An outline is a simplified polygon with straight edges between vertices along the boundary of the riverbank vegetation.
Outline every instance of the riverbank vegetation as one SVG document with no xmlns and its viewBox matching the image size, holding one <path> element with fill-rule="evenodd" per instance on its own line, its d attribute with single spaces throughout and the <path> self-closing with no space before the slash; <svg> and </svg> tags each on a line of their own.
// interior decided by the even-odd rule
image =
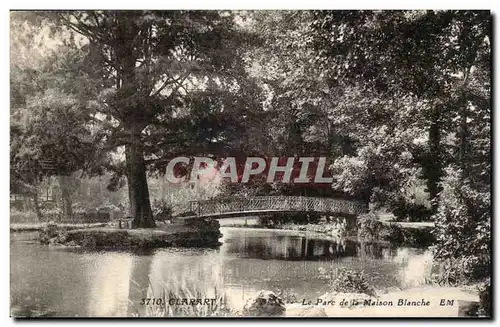
<svg viewBox="0 0 500 327">
<path fill-rule="evenodd" d="M 221 236 L 218 221 L 198 221 L 190 224 L 169 224 L 166 229 L 165 226 L 152 229 L 119 229 L 108 227 L 76 228 L 72 227 L 68 228 L 54 224 L 44 225 L 39 232 L 39 242 L 43 244 L 57 245 L 75 247 L 80 247 L 88 249 L 107 249 L 111 250 L 134 249 L 148 249 L 172 247 L 216 247 L 220 245 L 219 240 Z"/>
<path fill-rule="evenodd" d="M 368 214 L 358 217 L 357 224 L 357 235 L 360 240 L 385 241 L 397 245 L 403 245 L 417 247 L 427 247 L 434 244 L 436 240 L 434 233 L 434 227 L 414 225 L 410 223 L 405 226 L 404 227 L 396 223 L 383 223 L 373 214 Z"/>
<path fill-rule="evenodd" d="M 328 271 L 324 269 L 320 269 L 319 273 L 321 277 L 327 281 L 329 287 L 331 292 L 352 293 L 361 293 L 366 294 L 372 296 L 376 296 L 376 292 L 373 286 L 364 275 L 364 271 L 358 271 L 342 268 Z"/>
<path fill-rule="evenodd" d="M 10 224 L 10 231 L 13 232 L 36 231 L 40 231 L 49 228 L 50 225 L 54 225 L 56 228 L 66 230 L 87 228 L 104 227 L 108 226 L 108 223 L 93 223 L 73 224 L 75 223 L 67 224 L 43 223 L 21 223 L 17 224 Z"/>
</svg>

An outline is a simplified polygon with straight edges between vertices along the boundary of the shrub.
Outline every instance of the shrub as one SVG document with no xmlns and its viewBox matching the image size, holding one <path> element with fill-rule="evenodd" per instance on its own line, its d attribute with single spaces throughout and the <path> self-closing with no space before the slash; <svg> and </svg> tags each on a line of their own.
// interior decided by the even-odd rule
<svg viewBox="0 0 500 327">
<path fill-rule="evenodd" d="M 177 217 L 185 217 L 196 216 L 197 214 L 195 212 L 191 211 L 187 211 L 185 212 L 184 212 L 178 215 Z"/>
<path fill-rule="evenodd" d="M 296 213 L 274 213 L 267 218 L 266 223 L 267 226 L 271 221 L 275 225 L 280 226 L 287 223 L 301 224 L 316 223 L 320 221 L 321 215 L 317 213 L 311 212 L 300 212 Z"/>
<path fill-rule="evenodd" d="M 491 316 L 491 293 L 490 278 L 486 279 L 483 283 L 479 285 L 478 289 L 480 294 L 480 298 L 479 315 L 482 316 Z"/>
<path fill-rule="evenodd" d="M 407 202 L 405 199 L 401 199 L 389 205 L 389 207 L 392 212 L 397 218 L 398 221 L 407 221 L 411 222 L 418 221 L 427 221 L 431 218 L 432 214 L 432 210 L 424 205 L 411 202 Z"/>
<path fill-rule="evenodd" d="M 319 268 L 320 278 L 327 280 L 330 288 L 332 292 L 351 293 L 361 293 L 366 294 L 372 296 L 376 296 L 376 292 L 372 285 L 370 285 L 366 279 L 363 271 L 358 271 L 351 269 L 342 268 L 327 270 L 323 268 Z"/>
<path fill-rule="evenodd" d="M 13 223 L 30 223 L 39 222 L 38 218 L 35 212 L 29 211 L 21 211 L 11 207 L 10 210 L 10 222 Z"/>
<path fill-rule="evenodd" d="M 273 291 L 279 299 L 280 297 L 284 303 L 294 303 L 298 302 L 298 297 L 296 293 L 293 290 L 289 289 L 283 289 L 275 287 Z"/>
<path fill-rule="evenodd" d="M 409 246 L 418 247 L 425 247 L 430 246 L 434 244 L 436 240 L 435 236 L 433 233 L 433 229 L 429 227 L 422 228 L 406 228 L 408 229 L 401 228 L 402 236 L 402 244 Z"/>
<path fill-rule="evenodd" d="M 404 228 L 396 224 L 391 223 L 390 225 L 384 224 L 378 220 L 374 214 L 369 213 L 359 217 L 357 221 L 358 229 L 358 239 L 366 241 L 387 241 L 399 245 L 403 244 L 409 246 L 420 247 L 432 245 L 435 241 L 435 237 L 430 227 L 418 228 Z"/>
<path fill-rule="evenodd" d="M 255 298 L 250 298 L 244 306 L 242 312 L 244 316 L 257 317 L 272 317 L 283 316 L 286 310 L 285 305 L 283 301 L 278 295 L 271 291 L 262 290 Z"/>
<path fill-rule="evenodd" d="M 152 205 L 152 211 L 155 218 L 155 220 L 163 221 L 171 219 L 172 213 L 172 207 L 170 203 L 163 199 L 159 199 L 161 200 L 155 200 Z"/>
<path fill-rule="evenodd" d="M 64 232 L 59 229 L 57 225 L 52 222 L 48 222 L 39 232 L 39 237 L 40 243 L 44 244 L 48 244 L 52 242 L 54 242 L 64 237 Z"/>
<path fill-rule="evenodd" d="M 490 272 L 489 267 L 485 267 L 484 262 L 476 256 L 469 255 L 464 257 L 441 259 L 435 263 L 434 272 L 432 278 L 434 281 L 441 285 L 460 285 L 469 284 L 476 281 L 481 280 L 490 276 Z"/>
<path fill-rule="evenodd" d="M 357 228 L 358 238 L 365 240 L 378 240 L 381 232 L 384 226 L 376 217 L 373 213 L 368 213 L 359 216 L 357 220 Z"/>
<path fill-rule="evenodd" d="M 433 231 L 431 227 L 405 228 L 401 227 L 396 224 L 391 223 L 389 226 L 385 225 L 382 229 L 379 237 L 383 240 L 391 242 L 393 244 L 403 245 L 415 247 L 426 247 L 435 244 L 435 237 Z"/>
<path fill-rule="evenodd" d="M 439 270 L 438 280 L 442 283 L 470 283 L 482 280 L 490 275 L 491 257 L 490 247 L 491 237 L 490 225 L 491 211 L 490 205 L 491 195 L 489 189 L 480 190 L 473 182 L 462 176 L 460 171 L 448 169 L 443 182 L 443 190 L 440 195 L 440 201 L 437 212 L 434 216 L 436 224 L 435 232 L 436 240 L 436 249 L 435 258 L 443 268 Z"/>
</svg>

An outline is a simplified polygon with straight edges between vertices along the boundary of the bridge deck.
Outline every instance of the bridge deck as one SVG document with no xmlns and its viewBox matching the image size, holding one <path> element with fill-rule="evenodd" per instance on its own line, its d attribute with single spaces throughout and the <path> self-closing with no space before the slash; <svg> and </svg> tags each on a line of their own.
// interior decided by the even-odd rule
<svg viewBox="0 0 500 327">
<path fill-rule="evenodd" d="M 180 220 L 186 220 L 200 218 L 212 218 L 216 217 L 225 218 L 231 218 L 241 216 L 259 216 L 264 215 L 269 213 L 284 212 L 282 213 L 289 212 L 305 212 L 307 211 L 295 210 L 274 210 L 270 209 L 270 210 L 241 211 L 228 212 L 218 213 L 213 213 L 200 215 L 196 215 L 180 217 L 175 217 L 175 219 Z M 351 214 L 337 213 L 335 215 L 346 216 L 355 216 Z M 327 211 L 323 212 L 316 211 L 314 212 L 327 214 L 332 212 Z"/>
<path fill-rule="evenodd" d="M 345 216 L 356 216 L 367 211 L 363 203 L 341 199 L 292 196 L 263 196 L 261 197 L 239 198 L 229 198 L 217 200 L 197 201 L 191 201 L 190 206 L 190 211 L 194 215 L 182 217 L 177 217 L 177 219 L 187 219 L 216 217 L 225 218 L 237 216 L 252 215 L 262 215 L 267 213 L 286 212 L 308 212 L 327 213 Z"/>
</svg>

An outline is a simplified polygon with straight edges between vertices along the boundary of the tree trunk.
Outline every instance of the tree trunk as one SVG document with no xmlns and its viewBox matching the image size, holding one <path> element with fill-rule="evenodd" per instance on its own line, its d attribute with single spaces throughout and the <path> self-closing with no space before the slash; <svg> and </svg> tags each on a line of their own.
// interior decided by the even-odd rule
<svg viewBox="0 0 500 327">
<path fill-rule="evenodd" d="M 468 110 L 467 95 L 466 88 L 468 81 L 470 73 L 470 67 L 466 69 L 466 70 L 462 87 L 461 91 L 461 95 L 459 103 L 459 107 L 461 108 L 460 122 L 459 133 L 459 156 L 458 161 L 460 166 L 462 170 L 462 174 L 467 174 L 467 165 L 468 140 L 468 128 L 467 124 Z"/>
<path fill-rule="evenodd" d="M 441 132 L 440 109 L 439 105 L 435 105 L 432 112 L 430 129 L 429 130 L 429 145 L 430 149 L 429 160 L 427 160 L 427 189 L 429 193 L 429 197 L 431 202 L 431 207 L 433 212 L 437 212 L 438 202 L 438 195 L 441 190 L 439 185 L 442 175 L 442 165 L 440 143 L 441 145 Z"/>
<path fill-rule="evenodd" d="M 462 173 L 466 173 L 467 169 L 466 152 L 467 154 L 467 135 L 468 131 L 467 124 L 467 105 L 466 100 L 461 102 L 462 110 L 460 119 L 459 144 L 459 159 L 458 157 L 459 164 L 462 169 Z"/>
<path fill-rule="evenodd" d="M 133 228 L 150 228 L 155 227 L 155 223 L 153 217 L 151 209 L 146 173 L 146 168 L 140 142 L 137 139 L 126 147 L 127 174 L 130 208 L 130 212 L 134 219 L 132 224 Z"/>
<path fill-rule="evenodd" d="M 67 220 L 71 220 L 72 218 L 72 204 L 70 188 L 69 181 L 70 176 L 65 176 L 61 175 L 58 177 L 61 193 L 62 204 L 63 214 L 63 219 Z"/>
<path fill-rule="evenodd" d="M 163 179 L 159 179 L 160 191 L 160 195 L 162 200 L 164 201 L 166 200 L 165 183 Z"/>
<path fill-rule="evenodd" d="M 38 194 L 36 193 L 34 194 L 33 195 L 33 201 L 35 212 L 37 216 L 37 218 L 39 222 L 42 221 L 43 217 L 43 215 L 42 215 L 38 199 Z"/>
<path fill-rule="evenodd" d="M 32 209 L 31 203 L 30 201 L 30 197 L 24 196 L 23 195 L 22 202 L 22 210 L 24 211 L 28 211 Z"/>
<path fill-rule="evenodd" d="M 141 81 L 137 79 L 136 72 L 136 53 L 134 45 L 140 32 L 136 23 L 130 19 L 130 15 L 123 13 L 117 13 L 117 38 L 121 41 L 116 45 L 115 52 L 116 67 L 121 67 L 117 71 L 116 85 L 119 96 L 125 99 L 129 98 L 131 103 L 120 109 L 120 113 L 123 117 L 125 130 L 130 134 L 130 140 L 126 147 L 127 176 L 130 207 L 130 212 L 134 219 L 132 225 L 133 228 L 151 228 L 156 226 L 152 215 L 146 173 L 146 167 L 144 159 L 143 144 L 141 138 L 141 133 L 147 123 L 151 119 L 146 108 L 141 105 L 136 104 L 137 100 L 134 96 L 143 96 L 140 89 Z"/>
</svg>

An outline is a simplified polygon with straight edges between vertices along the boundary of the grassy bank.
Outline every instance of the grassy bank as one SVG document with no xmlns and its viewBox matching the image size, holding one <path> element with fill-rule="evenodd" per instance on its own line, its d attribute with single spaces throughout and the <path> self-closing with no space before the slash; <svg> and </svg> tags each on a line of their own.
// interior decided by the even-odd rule
<svg viewBox="0 0 500 327">
<path fill-rule="evenodd" d="M 10 223 L 10 231 L 14 232 L 33 231 L 38 231 L 42 230 L 50 224 L 45 222 L 46 223 Z M 55 225 L 61 229 L 71 230 L 72 229 L 82 229 L 89 228 L 104 227 L 108 225 L 108 223 L 93 223 L 77 224 L 61 223 Z"/>
<path fill-rule="evenodd" d="M 114 248 L 118 249 L 135 248 L 147 249 L 165 247 L 213 247 L 219 245 L 218 239 L 222 236 L 219 231 L 219 227 L 217 221 L 209 221 L 207 222 L 197 222 L 194 224 L 171 224 L 151 229 L 119 229 L 108 227 L 101 227 L 69 229 L 56 225 L 49 225 L 39 231 L 39 239 L 42 244 L 46 244 L 83 247 L 88 248 Z"/>
</svg>

